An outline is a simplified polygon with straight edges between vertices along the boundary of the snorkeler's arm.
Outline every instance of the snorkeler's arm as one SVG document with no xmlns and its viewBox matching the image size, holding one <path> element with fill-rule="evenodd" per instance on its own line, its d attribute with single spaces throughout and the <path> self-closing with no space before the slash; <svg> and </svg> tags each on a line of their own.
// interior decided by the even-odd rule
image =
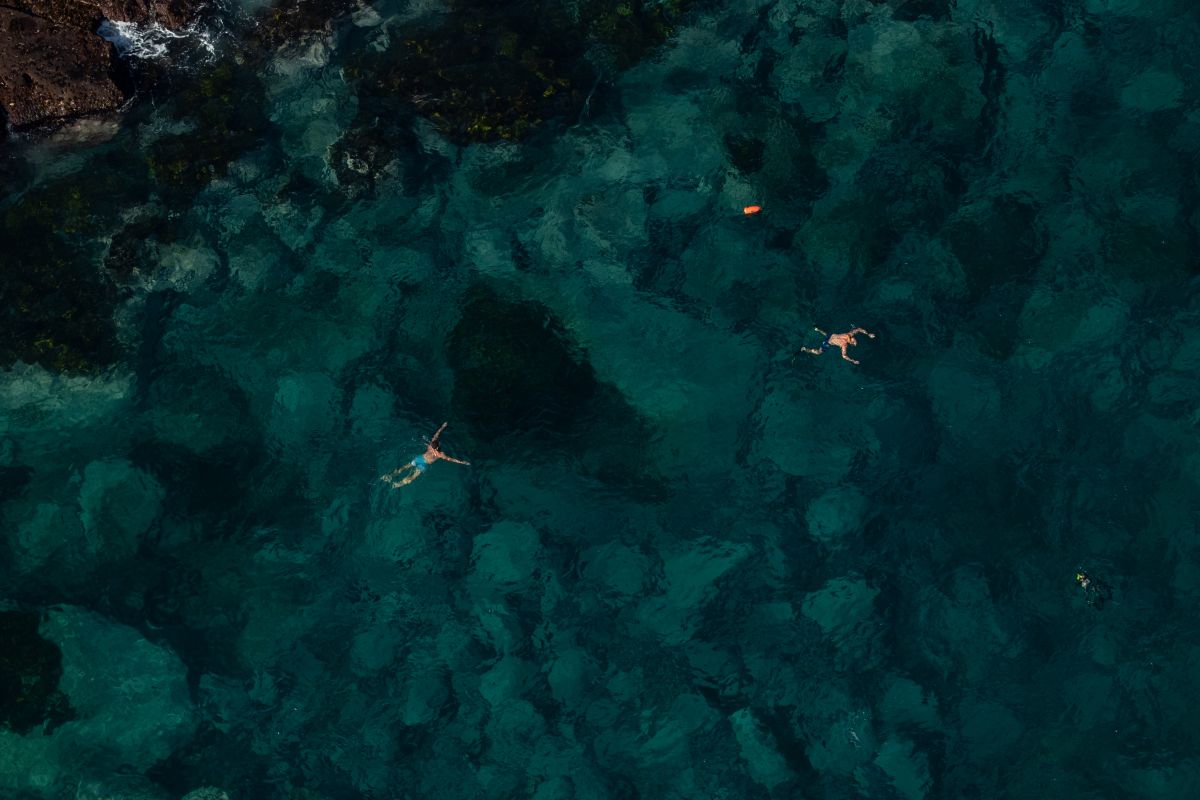
<svg viewBox="0 0 1200 800">
<path fill-rule="evenodd" d="M 448 425 L 448 422 L 444 422 L 438 429 L 430 440 L 430 445 L 435 449 L 437 449 L 440 436 Z"/>
<path fill-rule="evenodd" d="M 470 463 L 466 461 L 453 458 L 439 453 L 440 457 L 445 460 L 458 464 L 463 465 L 470 465 Z"/>
</svg>

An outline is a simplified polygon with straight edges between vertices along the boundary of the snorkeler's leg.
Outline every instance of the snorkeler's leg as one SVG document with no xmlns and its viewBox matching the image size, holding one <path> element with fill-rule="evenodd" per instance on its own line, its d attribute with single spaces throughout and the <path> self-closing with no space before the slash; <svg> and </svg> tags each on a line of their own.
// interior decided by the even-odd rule
<svg viewBox="0 0 1200 800">
<path fill-rule="evenodd" d="M 420 470 L 410 463 L 380 478 L 387 483 L 393 488 L 399 488 L 407 485 L 413 481 L 420 474 Z"/>
</svg>

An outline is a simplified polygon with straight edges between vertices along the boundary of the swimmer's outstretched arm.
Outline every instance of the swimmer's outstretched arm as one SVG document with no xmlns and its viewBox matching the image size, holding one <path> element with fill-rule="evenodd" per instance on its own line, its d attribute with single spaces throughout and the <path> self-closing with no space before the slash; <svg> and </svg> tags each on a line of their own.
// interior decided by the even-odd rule
<svg viewBox="0 0 1200 800">
<path fill-rule="evenodd" d="M 875 334 L 868 332 L 867 330 L 860 327 L 856 327 L 850 331 L 848 335 L 853 336 L 859 333 L 866 334 L 870 338 L 875 338 Z"/>
<path fill-rule="evenodd" d="M 448 422 L 444 422 L 438 429 L 430 440 L 429 445 L 435 449 L 437 449 L 440 436 L 444 430 L 448 426 Z"/>
<path fill-rule="evenodd" d="M 842 358 L 856 365 L 860 363 L 859 361 L 848 356 L 848 345 L 843 343 L 840 347 Z"/>
<path fill-rule="evenodd" d="M 451 462 L 462 465 L 471 465 L 467 461 L 456 459 L 439 453 L 440 458 Z"/>
</svg>

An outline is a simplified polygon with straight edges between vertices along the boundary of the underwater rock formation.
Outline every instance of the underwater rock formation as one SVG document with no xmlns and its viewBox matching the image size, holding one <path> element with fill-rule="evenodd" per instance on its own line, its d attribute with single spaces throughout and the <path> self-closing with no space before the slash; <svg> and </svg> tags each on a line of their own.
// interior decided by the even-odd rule
<svg viewBox="0 0 1200 800">
<path fill-rule="evenodd" d="M 53 644 L 38 634 L 39 617 L 37 613 L 21 611 L 2 611 L 0 615 L 0 725 L 23 735 L 44 724 L 50 729 L 71 717 L 72 713 L 66 698 L 58 688 L 62 673 L 62 652 Z"/>
<path fill-rule="evenodd" d="M 358 7 L 356 0 L 281 0 L 257 14 L 258 23 L 250 34 L 258 45 L 270 49 L 315 33 L 322 33 L 328 30 L 331 22 L 336 18 Z"/>
<path fill-rule="evenodd" d="M 115 110 L 128 98 L 115 76 L 112 45 L 95 33 L 103 19 L 141 23 L 158 22 L 170 28 L 185 24 L 199 5 L 191 0 L 103 0 L 94 3 L 81 0 L 12 0 L 0 8 L 0 108 L 14 130 L 68 120 L 93 113 Z"/>
<path fill-rule="evenodd" d="M 233 58 L 227 58 L 188 82 L 178 93 L 171 106 L 179 117 L 194 123 L 190 131 L 161 138 L 149 148 L 148 162 L 162 199 L 169 206 L 187 205 L 196 194 L 214 179 L 224 175 L 229 164 L 245 152 L 263 143 L 271 125 L 263 110 L 265 104 L 262 85 L 252 70 L 239 66 Z"/>
<path fill-rule="evenodd" d="M 546 119 L 577 114 L 585 101 L 588 87 L 597 80 L 596 67 L 585 60 L 592 46 L 607 50 L 608 59 L 619 68 L 631 66 L 672 33 L 663 8 L 639 1 L 582 5 L 576 21 L 559 3 L 545 2 L 500 6 L 476 0 L 456 0 L 449 20 L 433 30 L 417 31 L 393 45 L 377 64 L 369 66 L 370 78 L 361 85 L 360 96 L 390 95 L 415 106 L 435 122 L 446 137 L 459 142 L 523 138 Z"/>
<path fill-rule="evenodd" d="M 476 284 L 462 301 L 462 315 L 447 339 L 447 358 L 455 377 L 452 404 L 454 417 L 467 422 L 473 435 L 490 446 L 506 436 L 535 433 L 547 450 L 567 449 L 578 469 L 644 500 L 661 500 L 666 494 L 662 479 L 646 461 L 647 443 L 655 438 L 655 431 L 616 387 L 598 378 L 584 350 L 577 346 L 554 313 L 539 302 L 506 298 L 489 284 Z"/>
<path fill-rule="evenodd" d="M 450 13 L 418 21 L 381 52 L 369 50 L 343 68 L 343 77 L 356 84 L 359 106 L 356 121 L 334 148 L 332 163 L 344 188 L 370 187 L 375 173 L 390 161 L 379 153 L 406 149 L 409 122 L 414 114 L 429 119 L 443 136 L 456 144 L 521 140 L 552 121 L 578 118 L 607 73 L 634 65 L 671 37 L 684 4 L 681 0 L 660 5 L 646 0 L 605 1 L 580 5 L 572 9 L 554 0 L 499 5 L 479 0 L 451 0 Z"/>
<path fill-rule="evenodd" d="M 110 277 L 94 267 L 92 256 L 98 257 L 96 238 L 116 224 L 120 208 L 146 199 L 145 168 L 137 159 L 101 157 L 93 162 L 95 168 L 53 180 L 25 193 L 12 205 L 0 211 L 0 234 L 9 242 L 22 242 L 22 246 L 0 250 L 0 295 L 5 301 L 0 307 L 0 368 L 18 361 L 40 364 L 57 372 L 89 372 L 113 362 L 119 352 L 111 313 L 117 300 L 116 288 Z"/>
<path fill-rule="evenodd" d="M 590 365 L 580 359 L 566 339 L 562 325 L 539 303 L 506 300 L 490 287 L 480 285 L 471 290 L 463 301 L 461 317 L 448 339 L 448 357 L 455 376 L 453 403 L 455 415 L 468 421 L 475 435 L 488 441 L 512 432 L 541 428 L 558 430 L 596 396 L 598 384 Z"/>
<path fill-rule="evenodd" d="M 57 783 L 80 785 L 79 797 L 145 797 L 140 790 L 132 794 L 84 791 L 98 777 L 105 783 L 114 778 L 113 763 L 130 776 L 148 769 L 190 738 L 196 725 L 187 685 L 185 667 L 173 652 L 142 637 L 136 630 L 79 607 L 61 606 L 51 609 L 42 620 L 32 613 L 19 620 L 20 641 L 33 644 L 33 666 L 18 665 L 22 675 L 43 675 L 43 691 L 52 703 L 51 727 L 41 735 L 23 735 L 0 728 L 0 794 L 5 797 L 26 796 L 20 792 L 31 785 L 49 787 Z M 14 652 L 4 640 L 0 660 Z M 0 621 L 5 637 L 11 627 Z M 54 697 L 59 690 L 66 699 Z M 37 724 L 36 716 L 27 721 Z"/>
</svg>

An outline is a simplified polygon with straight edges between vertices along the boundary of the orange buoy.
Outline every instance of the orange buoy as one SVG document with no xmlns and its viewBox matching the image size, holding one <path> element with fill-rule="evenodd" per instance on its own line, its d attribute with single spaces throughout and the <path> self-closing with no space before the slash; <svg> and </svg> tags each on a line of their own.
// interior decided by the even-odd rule
<svg viewBox="0 0 1200 800">
<path fill-rule="evenodd" d="M 758 205 L 748 205 L 743 208 L 743 213 L 746 215 L 750 215 L 759 213 L 762 209 L 762 207 Z"/>
</svg>

